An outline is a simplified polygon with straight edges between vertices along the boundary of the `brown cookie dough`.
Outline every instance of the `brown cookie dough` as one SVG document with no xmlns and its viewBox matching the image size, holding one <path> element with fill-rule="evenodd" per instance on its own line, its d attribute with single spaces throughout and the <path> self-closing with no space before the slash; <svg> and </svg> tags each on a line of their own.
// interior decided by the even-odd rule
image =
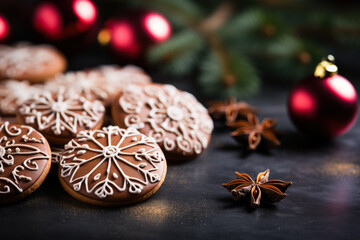
<svg viewBox="0 0 360 240">
<path fill-rule="evenodd" d="M 58 87 L 62 86 L 66 88 L 68 94 L 80 94 L 89 99 L 95 99 L 103 102 L 106 107 L 109 107 L 118 93 L 130 83 L 143 84 L 150 83 L 152 79 L 140 69 L 133 66 L 127 66 L 122 68 L 118 66 L 102 66 L 97 68 L 85 70 L 86 71 L 69 72 L 64 74 L 60 74 L 46 84 L 45 88 L 50 91 L 57 91 Z"/>
<path fill-rule="evenodd" d="M 201 154 L 207 147 L 210 140 L 213 127 L 213 123 L 205 107 L 196 100 L 194 96 L 189 93 L 179 90 L 171 85 L 150 84 L 141 86 L 135 85 L 130 86 L 123 91 L 115 100 L 112 107 L 112 114 L 114 123 L 123 128 L 134 127 L 144 134 L 154 138 L 163 150 L 167 159 L 173 161 L 179 161 L 192 159 Z"/>
<path fill-rule="evenodd" d="M 61 184 L 68 193 L 75 198 L 84 202 L 97 205 L 108 206 L 125 205 L 145 200 L 152 195 L 158 190 L 165 178 L 167 167 L 165 158 L 160 148 L 153 138 L 144 135 L 140 133 L 134 128 L 122 129 L 116 126 L 109 126 L 100 130 L 80 132 L 75 139 L 71 140 L 66 146 L 60 162 L 59 177 Z"/>
<path fill-rule="evenodd" d="M 50 170 L 51 162 L 50 160 L 51 152 L 48 142 L 42 135 L 31 127 L 13 124 L 6 122 L 0 124 L 0 204 L 4 203 L 8 203 L 19 200 L 30 194 L 38 188 L 44 180 Z"/>
<path fill-rule="evenodd" d="M 104 116 L 105 109 L 102 103 L 96 100 L 89 100 L 81 96 L 75 95 L 65 95 L 64 89 L 60 88 L 57 93 L 43 92 L 42 94 L 38 94 L 24 102 L 19 108 L 17 115 L 17 121 L 20 123 L 30 125 L 42 133 L 52 145 L 60 145 L 66 143 L 76 136 L 77 133 L 83 130 L 89 130 L 101 128 Z"/>
<path fill-rule="evenodd" d="M 38 84 L 39 85 L 32 85 L 27 81 L 6 80 L 0 82 L 0 116 L 15 116 L 18 106 L 22 104 L 26 100 L 33 96 L 33 95 L 42 91 L 42 87 Z"/>
<path fill-rule="evenodd" d="M 59 73 L 64 71 L 66 68 L 66 61 L 64 56 L 57 50 L 51 46 L 47 45 L 18 45 L 13 47 L 11 46 L 0 45 L 0 79 L 6 79 L 27 80 L 33 83 L 43 82 Z"/>
</svg>

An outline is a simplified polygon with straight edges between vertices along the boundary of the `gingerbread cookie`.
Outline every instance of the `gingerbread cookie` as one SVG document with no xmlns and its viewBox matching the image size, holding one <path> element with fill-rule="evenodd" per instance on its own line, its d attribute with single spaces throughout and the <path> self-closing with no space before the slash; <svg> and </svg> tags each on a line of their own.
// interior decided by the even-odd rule
<svg viewBox="0 0 360 240">
<path fill-rule="evenodd" d="M 76 138 L 72 140 L 65 146 L 65 150 L 60 161 L 59 178 L 62 185 L 69 194 L 77 199 L 88 203 L 105 206 L 125 205 L 145 200 L 152 195 L 158 190 L 165 178 L 167 167 L 165 158 L 160 148 L 153 138 L 144 135 L 140 133 L 134 128 L 122 129 L 116 126 L 105 127 L 101 130 L 89 131 L 83 131 L 78 134 Z"/>
<path fill-rule="evenodd" d="M 112 114 L 114 122 L 121 127 L 125 128 L 130 127 L 134 127 L 144 134 L 154 138 L 163 150 L 166 156 L 167 160 L 178 161 L 192 159 L 201 154 L 208 145 L 213 127 L 213 123 L 205 107 L 198 102 L 192 94 L 181 91 L 170 85 L 151 84 L 140 86 L 132 85 L 125 89 L 115 100 L 112 107 Z"/>
<path fill-rule="evenodd" d="M 59 74 L 45 85 L 45 89 L 51 92 L 56 92 L 59 87 L 60 86 L 66 89 L 66 94 L 71 95 L 75 94 L 82 95 L 86 98 L 92 100 L 98 100 L 106 104 L 112 100 L 112 91 L 116 91 L 113 87 L 110 92 L 106 82 L 98 72 L 88 71 L 90 72 L 82 71 L 78 71 L 76 72 L 68 72 L 64 74 Z"/>
<path fill-rule="evenodd" d="M 63 87 L 56 94 L 48 92 L 43 92 L 42 94 L 38 94 L 24 102 L 19 108 L 17 115 L 18 122 L 32 126 L 43 134 L 51 144 L 61 145 L 66 143 L 76 136 L 77 133 L 83 130 L 93 129 L 97 129 L 101 128 L 105 111 L 105 109 L 101 102 L 94 100 L 89 100 L 81 96 L 75 95 L 65 95 Z"/>
<path fill-rule="evenodd" d="M 6 122 L 0 124 L 0 203 L 9 203 L 21 199 L 30 194 L 38 188 L 44 180 L 50 169 L 51 163 L 50 159 L 51 151 L 47 141 L 42 135 L 31 127 L 13 124 Z"/>
<path fill-rule="evenodd" d="M 130 83 L 136 83 L 145 84 L 151 82 L 151 78 L 138 68 L 129 66 L 123 68 L 115 66 L 101 66 L 101 67 L 84 71 L 70 72 L 56 76 L 53 80 L 48 82 L 45 87 L 49 91 L 57 90 L 60 85 L 66 88 L 68 94 L 80 94 L 89 99 L 96 99 L 103 102 L 106 107 L 109 107 L 118 93 L 126 86 Z"/>
<path fill-rule="evenodd" d="M 142 69 L 138 67 L 133 65 L 129 65 L 122 67 L 114 65 L 104 65 L 97 68 L 93 69 L 93 71 L 99 71 L 104 78 L 108 83 L 109 85 L 114 86 L 118 86 L 116 87 L 121 89 L 120 90 L 124 88 L 129 84 L 147 84 L 152 82 L 150 76 L 145 73 Z"/>
<path fill-rule="evenodd" d="M 5 80 L 0 82 L 0 116 L 15 116 L 18 106 L 35 94 L 42 92 L 42 87 L 39 85 L 30 85 L 28 81 Z"/>
<path fill-rule="evenodd" d="M 42 82 L 53 77 L 57 74 L 64 71 L 66 68 L 66 61 L 64 56 L 56 49 L 48 45 L 20 45 L 12 47 L 2 45 L 0 48 L 0 79 L 5 79 L 28 80 L 33 83 Z"/>
</svg>

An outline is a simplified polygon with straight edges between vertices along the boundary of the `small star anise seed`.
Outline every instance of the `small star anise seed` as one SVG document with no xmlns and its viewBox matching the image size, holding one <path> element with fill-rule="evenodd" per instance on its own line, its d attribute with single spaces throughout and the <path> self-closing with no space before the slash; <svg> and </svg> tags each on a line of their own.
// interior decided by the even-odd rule
<svg viewBox="0 0 360 240">
<path fill-rule="evenodd" d="M 276 120 L 267 118 L 263 120 L 260 125 L 258 119 L 254 114 L 250 113 L 247 116 L 247 120 L 240 120 L 226 124 L 235 130 L 231 132 L 231 136 L 235 138 L 239 142 L 241 143 L 247 140 L 248 144 L 248 148 L 251 150 L 255 150 L 263 139 L 266 140 L 268 147 L 279 146 L 280 142 L 276 136 L 277 131 L 275 130 Z"/>
<path fill-rule="evenodd" d="M 246 117 L 248 113 L 253 113 L 253 114 L 257 112 L 257 109 L 249 105 L 245 102 L 242 101 L 238 103 L 235 97 L 231 97 L 224 102 L 220 101 L 214 101 L 209 103 L 210 107 L 208 109 L 209 113 L 215 121 L 216 120 L 224 120 L 228 123 L 232 122 L 236 120 L 241 117 Z"/>
<path fill-rule="evenodd" d="M 244 173 L 240 173 L 236 172 L 237 177 L 238 178 L 234 180 L 227 183 L 221 185 L 230 191 L 234 200 L 240 200 L 245 198 L 250 197 L 250 205 L 253 209 L 259 206 L 261 201 L 265 201 L 271 203 L 279 202 L 286 196 L 285 192 L 292 182 L 287 182 L 279 180 L 268 180 L 270 172 L 268 168 L 266 171 L 259 173 L 257 177 L 255 183 L 252 179 L 248 174 Z"/>
</svg>

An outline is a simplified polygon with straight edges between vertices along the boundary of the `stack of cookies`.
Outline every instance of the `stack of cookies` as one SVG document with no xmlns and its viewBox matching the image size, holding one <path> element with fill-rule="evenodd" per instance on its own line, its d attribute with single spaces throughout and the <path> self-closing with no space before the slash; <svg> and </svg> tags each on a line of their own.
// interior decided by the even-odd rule
<svg viewBox="0 0 360 240">
<path fill-rule="evenodd" d="M 65 59 L 58 51 L 48 46 L 34 46 L 28 45 L 14 47 L 0 46 L 0 78 L 5 79 L 0 82 L 0 116 L 4 117 L 0 125 L 0 203 L 6 203 L 18 200 L 28 195 L 39 187 L 49 172 L 50 167 L 56 170 L 63 188 L 76 199 L 93 204 L 105 206 L 113 206 L 130 204 L 145 200 L 158 190 L 165 178 L 168 163 L 185 161 L 196 158 L 207 148 L 210 140 L 213 124 L 206 109 L 191 94 L 178 90 L 174 86 L 151 83 L 151 78 L 140 69 L 134 66 L 103 66 L 82 71 L 62 73 L 67 65 Z M 28 54 L 32 53 L 31 62 Z"/>
</svg>

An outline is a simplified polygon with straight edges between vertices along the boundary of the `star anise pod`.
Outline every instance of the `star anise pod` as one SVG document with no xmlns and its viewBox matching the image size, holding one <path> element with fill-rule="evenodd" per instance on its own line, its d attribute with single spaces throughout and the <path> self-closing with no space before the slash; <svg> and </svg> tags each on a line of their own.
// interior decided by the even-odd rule
<svg viewBox="0 0 360 240">
<path fill-rule="evenodd" d="M 238 142 L 248 141 L 248 148 L 251 150 L 255 150 L 264 139 L 268 147 L 279 146 L 280 142 L 276 136 L 277 131 L 275 130 L 276 120 L 267 118 L 263 120 L 260 124 L 258 118 L 254 114 L 250 113 L 247 116 L 247 120 L 240 120 L 233 122 L 228 123 L 227 125 L 235 130 L 231 132 L 231 136 L 235 138 Z"/>
<path fill-rule="evenodd" d="M 270 172 L 268 168 L 267 170 L 258 174 L 255 183 L 252 179 L 248 174 L 244 173 L 240 173 L 236 172 L 237 177 L 238 178 L 234 180 L 227 183 L 221 185 L 230 191 L 232 195 L 234 200 L 239 200 L 250 197 L 250 205 L 253 209 L 259 206 L 261 201 L 265 201 L 271 203 L 279 202 L 286 196 L 285 192 L 292 182 L 287 182 L 280 180 L 268 180 Z"/>
<path fill-rule="evenodd" d="M 231 97 L 224 102 L 222 101 L 214 101 L 209 103 L 209 105 L 208 109 L 209 113 L 213 118 L 215 120 L 224 120 L 228 123 L 234 121 L 240 117 L 246 117 L 248 113 L 253 113 L 253 114 L 257 112 L 257 109 L 249 105 L 245 102 L 243 101 L 237 102 L 236 98 L 235 97 Z"/>
</svg>

